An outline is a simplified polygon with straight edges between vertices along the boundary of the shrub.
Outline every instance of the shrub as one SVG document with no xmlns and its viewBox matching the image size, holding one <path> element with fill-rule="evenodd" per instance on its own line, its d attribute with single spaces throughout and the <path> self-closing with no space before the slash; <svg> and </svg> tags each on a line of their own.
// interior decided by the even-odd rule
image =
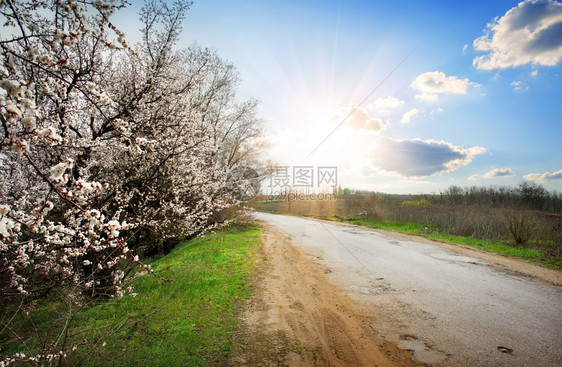
<svg viewBox="0 0 562 367">
<path fill-rule="evenodd" d="M 530 212 L 521 210 L 513 210 L 506 212 L 505 219 L 508 232 L 515 244 L 519 246 L 526 246 L 528 243 L 535 234 L 539 228 L 539 223 L 535 215 Z"/>
</svg>

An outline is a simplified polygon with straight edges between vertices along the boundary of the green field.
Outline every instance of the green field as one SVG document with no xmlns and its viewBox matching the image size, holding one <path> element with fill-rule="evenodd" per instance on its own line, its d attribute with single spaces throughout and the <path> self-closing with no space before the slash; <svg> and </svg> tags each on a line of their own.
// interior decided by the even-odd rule
<svg viewBox="0 0 562 367">
<path fill-rule="evenodd" d="M 158 275 L 171 280 L 167 283 L 149 274 L 139 275 L 132 281 L 137 297 L 126 296 L 120 300 L 108 301 L 79 311 L 62 297 L 53 295 L 40 301 L 35 309 L 25 318 L 17 317 L 9 323 L 9 328 L 4 327 L 1 335 L 2 355 L 11 355 L 16 352 L 22 352 L 28 356 L 36 355 L 48 341 L 59 339 L 56 350 L 64 349 L 68 354 L 61 365 L 100 366 L 137 366 L 141 365 L 160 366 L 196 366 L 221 365 L 229 357 L 233 344 L 231 333 L 237 324 L 243 301 L 251 295 L 249 279 L 256 269 L 255 258 L 261 242 L 262 229 L 255 225 L 238 225 L 227 227 L 212 234 L 183 243 L 167 255 L 149 262 Z M 4 310 L 3 321 L 4 325 L 8 324 L 10 313 Z M 75 351 L 70 350 L 74 345 L 78 345 Z M 17 331 L 18 337 L 9 330 Z"/>
</svg>

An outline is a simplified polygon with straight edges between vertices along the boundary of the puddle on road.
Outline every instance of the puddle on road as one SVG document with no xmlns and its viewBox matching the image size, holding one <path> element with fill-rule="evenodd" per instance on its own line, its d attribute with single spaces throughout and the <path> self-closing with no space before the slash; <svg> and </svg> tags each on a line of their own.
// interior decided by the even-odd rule
<svg viewBox="0 0 562 367">
<path fill-rule="evenodd" d="M 448 356 L 444 353 L 436 350 L 429 347 L 422 341 L 411 335 L 400 335 L 399 340 L 398 346 L 400 349 L 413 351 L 412 359 L 417 362 L 427 364 L 433 364 L 443 362 Z"/>
<path fill-rule="evenodd" d="M 433 258 L 453 263 L 463 263 L 477 265 L 483 265 L 485 264 L 481 261 L 475 258 L 466 256 L 454 255 L 441 252 L 437 253 L 435 253 L 428 255 Z"/>
</svg>

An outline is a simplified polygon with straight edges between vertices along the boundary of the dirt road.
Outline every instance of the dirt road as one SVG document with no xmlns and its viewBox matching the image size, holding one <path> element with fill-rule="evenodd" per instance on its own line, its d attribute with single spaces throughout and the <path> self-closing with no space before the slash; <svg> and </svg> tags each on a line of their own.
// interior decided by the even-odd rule
<svg viewBox="0 0 562 367">
<path fill-rule="evenodd" d="M 332 285 L 322 270 L 301 250 L 295 247 L 288 236 L 277 229 L 266 224 L 261 252 L 262 275 L 255 283 L 255 295 L 251 300 L 244 317 L 245 325 L 236 338 L 243 341 L 244 347 L 236 350 L 231 364 L 243 366 L 333 366 L 337 367 L 364 366 L 390 367 L 395 366 L 419 366 L 411 359 L 412 353 L 398 348 L 396 343 L 386 341 L 375 333 L 371 326 L 373 319 L 357 310 L 336 286 Z"/>
<path fill-rule="evenodd" d="M 277 235 L 282 241 L 269 238 L 268 243 L 276 243 L 265 255 L 271 255 L 271 276 L 262 280 L 266 294 L 262 304 L 257 303 L 248 317 L 249 322 L 269 330 L 277 330 L 303 344 L 302 353 L 286 360 L 288 365 L 310 365 L 315 359 L 326 365 L 372 366 L 373 362 L 382 366 L 381 357 L 391 356 L 385 363 L 396 362 L 400 365 L 407 365 L 400 350 L 392 349 L 394 340 L 402 349 L 413 351 L 413 359 L 422 364 L 434 366 L 562 366 L 562 291 L 560 273 L 493 255 L 421 240 L 407 236 L 384 233 L 351 225 L 341 225 L 302 218 L 258 213 L 258 217 L 283 231 Z M 295 250 L 300 254 L 297 261 L 290 254 Z M 379 343 L 375 351 L 369 338 Z M 323 287 L 314 283 L 322 280 Z M 344 322 L 346 317 L 356 321 Z M 326 354 L 314 354 L 321 350 Z"/>
</svg>

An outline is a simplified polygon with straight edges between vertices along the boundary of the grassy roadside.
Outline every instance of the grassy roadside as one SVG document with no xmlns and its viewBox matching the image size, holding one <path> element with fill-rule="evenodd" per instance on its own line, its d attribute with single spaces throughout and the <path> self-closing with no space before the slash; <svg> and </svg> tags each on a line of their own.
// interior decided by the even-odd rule
<svg viewBox="0 0 562 367">
<path fill-rule="evenodd" d="M 250 296 L 249 277 L 256 269 L 254 258 L 261 243 L 261 227 L 254 225 L 235 225 L 221 230 L 214 234 L 183 243 L 167 255 L 149 262 L 157 274 L 173 281 L 168 283 L 149 275 L 141 275 L 132 281 L 137 297 L 126 296 L 122 299 L 106 302 L 76 314 L 68 331 L 66 346 L 76 345 L 86 338 L 87 343 L 79 347 L 65 359 L 63 365 L 102 366 L 148 365 L 153 366 L 198 366 L 219 365 L 227 359 L 232 348 L 231 333 L 236 325 L 243 301 Z M 21 320 L 19 327 L 21 331 L 27 326 L 35 325 L 35 330 L 27 330 L 30 334 L 38 330 L 44 335 L 51 333 L 51 338 L 67 319 L 69 303 L 60 298 L 39 303 L 27 320 Z M 41 338 L 28 338 L 27 347 L 21 351 L 21 343 L 1 334 L 2 354 L 14 349 L 14 342 L 20 344 L 20 351 L 34 356 L 34 349 L 41 346 Z"/>
</svg>

